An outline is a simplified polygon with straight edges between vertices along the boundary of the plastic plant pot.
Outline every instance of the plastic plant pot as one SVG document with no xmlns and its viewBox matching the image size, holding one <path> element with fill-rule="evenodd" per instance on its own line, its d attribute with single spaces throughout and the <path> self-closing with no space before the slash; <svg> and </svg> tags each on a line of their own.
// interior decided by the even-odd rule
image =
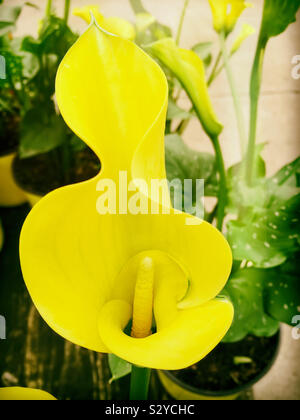
<svg viewBox="0 0 300 420">
<path fill-rule="evenodd" d="M 209 391 L 194 387 L 180 380 L 170 371 L 158 371 L 159 378 L 164 388 L 171 397 L 176 400 L 235 400 L 239 398 L 243 392 L 248 391 L 264 377 L 267 375 L 275 363 L 280 350 L 281 336 L 280 331 L 277 335 L 277 344 L 274 351 L 274 355 L 266 366 L 257 376 L 247 383 L 246 383 L 231 390 L 214 392 L 213 391 Z"/>
</svg>

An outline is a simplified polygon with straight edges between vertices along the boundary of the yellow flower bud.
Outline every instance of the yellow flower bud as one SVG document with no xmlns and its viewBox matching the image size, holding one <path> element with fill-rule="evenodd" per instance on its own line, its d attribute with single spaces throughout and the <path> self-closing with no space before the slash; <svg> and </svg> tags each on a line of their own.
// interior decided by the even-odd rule
<svg viewBox="0 0 300 420">
<path fill-rule="evenodd" d="M 244 24 L 240 33 L 233 43 L 231 50 L 231 54 L 233 54 L 238 51 L 242 44 L 247 38 L 255 33 L 255 28 L 248 24 Z"/>
<path fill-rule="evenodd" d="M 214 29 L 219 33 L 223 32 L 227 35 L 232 32 L 239 18 L 244 10 L 249 7 L 254 6 L 250 3 L 244 1 L 246 0 L 209 0 L 210 5 L 212 10 L 213 18 Z"/>
</svg>

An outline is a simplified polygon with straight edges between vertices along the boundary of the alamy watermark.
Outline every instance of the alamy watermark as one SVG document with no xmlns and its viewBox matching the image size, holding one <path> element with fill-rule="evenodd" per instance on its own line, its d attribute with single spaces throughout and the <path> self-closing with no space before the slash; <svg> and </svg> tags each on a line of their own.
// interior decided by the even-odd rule
<svg viewBox="0 0 300 420">
<path fill-rule="evenodd" d="M 5 317 L 0 315 L 0 340 L 5 340 L 6 338 L 6 321 Z"/>
<path fill-rule="evenodd" d="M 292 325 L 296 325 L 295 326 L 292 330 L 292 338 L 295 340 L 300 340 L 300 315 L 297 315 L 293 317 L 292 321 Z"/>
<path fill-rule="evenodd" d="M 104 215 L 109 214 L 114 215 L 118 214 L 123 215 L 127 214 L 136 215 L 146 215 L 150 214 L 155 215 L 161 214 L 168 215 L 172 213 L 179 214 L 183 212 L 195 215 L 197 219 L 189 218 L 185 219 L 187 225 L 201 224 L 204 217 L 204 179 L 199 179 L 195 180 L 189 179 L 182 180 L 178 178 L 168 182 L 166 179 L 152 179 L 148 182 L 143 179 L 133 179 L 128 182 L 129 179 L 127 171 L 119 171 L 119 178 L 117 182 L 111 179 L 103 179 L 98 182 L 96 190 L 101 193 L 97 201 L 96 207 L 99 214 Z M 170 193 L 173 199 L 175 211 L 173 208 L 170 201 Z"/>
<path fill-rule="evenodd" d="M 5 78 L 6 80 L 6 61 L 4 56 L 0 55 L 0 79 L 4 80 Z"/>
<path fill-rule="evenodd" d="M 292 78 L 296 80 L 299 80 L 300 78 L 300 55 L 295 55 L 292 59 L 292 64 L 295 66 L 292 69 Z"/>
</svg>

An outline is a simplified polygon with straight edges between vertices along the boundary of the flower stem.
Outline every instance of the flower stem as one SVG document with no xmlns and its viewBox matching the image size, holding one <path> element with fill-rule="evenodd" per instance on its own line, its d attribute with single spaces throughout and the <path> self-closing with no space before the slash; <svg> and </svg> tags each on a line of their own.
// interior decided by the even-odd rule
<svg viewBox="0 0 300 420">
<path fill-rule="evenodd" d="M 217 69 L 219 65 L 220 61 L 222 57 L 222 52 L 220 51 L 218 55 L 215 63 L 210 76 L 207 83 L 208 85 L 209 87 L 217 76 Z"/>
<path fill-rule="evenodd" d="M 177 45 L 179 45 L 181 37 L 183 26 L 184 21 L 186 14 L 186 13 L 189 3 L 190 0 L 185 0 L 182 13 L 181 14 L 180 22 L 179 25 L 176 39 Z"/>
<path fill-rule="evenodd" d="M 71 0 L 65 0 L 65 4 L 64 17 L 64 21 L 67 25 L 68 22 L 70 10 Z"/>
<path fill-rule="evenodd" d="M 217 215 L 217 228 L 222 232 L 224 223 L 226 204 L 227 206 L 227 178 L 225 166 L 222 151 L 220 146 L 219 139 L 216 137 L 211 139 L 215 150 L 218 169 L 220 177 L 219 188 L 218 200 Z"/>
<path fill-rule="evenodd" d="M 151 369 L 138 367 L 138 366 L 133 365 L 132 368 L 131 378 L 130 393 L 130 400 L 135 400 L 139 401 L 146 400 L 148 399 L 148 395 L 151 375 Z"/>
<path fill-rule="evenodd" d="M 52 6 L 52 0 L 48 0 L 47 2 L 46 11 L 46 15 L 48 18 L 51 14 Z"/>
<path fill-rule="evenodd" d="M 129 0 L 132 8 L 134 10 L 135 14 L 143 13 L 147 13 L 147 11 L 144 7 L 141 0 Z"/>
<path fill-rule="evenodd" d="M 257 126 L 258 106 L 260 93 L 262 74 L 263 64 L 266 45 L 266 42 L 259 40 L 257 48 L 251 76 L 250 95 L 251 105 L 250 109 L 251 113 L 250 118 L 250 130 L 248 148 L 246 160 L 246 181 L 249 186 L 252 185 L 254 176 L 255 154 L 256 138 Z"/>
<path fill-rule="evenodd" d="M 246 152 L 247 143 L 247 139 L 244 118 L 242 108 L 239 96 L 234 78 L 231 67 L 229 57 L 226 46 L 225 34 L 220 34 L 220 44 L 224 62 L 226 70 L 227 76 L 231 91 L 234 103 L 234 106 L 236 114 L 239 134 L 241 147 L 241 151 L 243 158 Z"/>
</svg>

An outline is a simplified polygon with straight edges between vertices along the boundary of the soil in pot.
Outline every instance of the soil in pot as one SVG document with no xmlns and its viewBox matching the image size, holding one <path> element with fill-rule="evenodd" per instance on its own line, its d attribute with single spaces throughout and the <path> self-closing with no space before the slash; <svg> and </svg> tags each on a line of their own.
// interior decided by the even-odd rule
<svg viewBox="0 0 300 420">
<path fill-rule="evenodd" d="M 241 342 L 228 344 L 229 343 L 222 343 L 202 361 L 184 370 L 172 372 L 176 378 L 192 387 L 210 392 L 215 392 L 230 391 L 248 384 L 258 378 L 268 367 L 275 356 L 278 348 L 278 335 L 271 338 L 260 338 L 249 336 Z M 249 363 L 237 364 L 235 358 L 244 359 L 248 359 Z"/>
<path fill-rule="evenodd" d="M 20 119 L 18 115 L 5 112 L 1 112 L 0 115 L 0 157 L 7 155 L 15 151 L 18 145 L 19 135 Z"/>
<path fill-rule="evenodd" d="M 90 148 L 86 148 L 73 155 L 72 160 L 73 160 L 67 175 L 62 171 L 60 160 L 56 159 L 54 154 L 43 154 L 31 158 L 25 159 L 16 158 L 14 162 L 13 169 L 15 178 L 19 186 L 26 192 L 42 196 L 56 189 L 66 185 L 82 182 L 92 178 L 98 174 L 101 168 L 100 161 Z"/>
</svg>

